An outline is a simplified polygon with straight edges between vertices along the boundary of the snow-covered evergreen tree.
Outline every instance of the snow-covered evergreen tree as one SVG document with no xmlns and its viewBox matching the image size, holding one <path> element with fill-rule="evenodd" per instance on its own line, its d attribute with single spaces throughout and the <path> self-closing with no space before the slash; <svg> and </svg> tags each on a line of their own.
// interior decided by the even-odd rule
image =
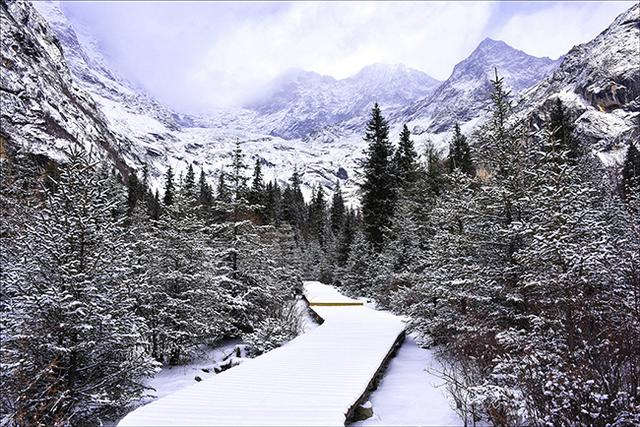
<svg viewBox="0 0 640 427">
<path fill-rule="evenodd" d="M 388 125 L 382 114 L 377 102 L 372 109 L 371 118 L 367 124 L 364 140 L 369 144 L 365 154 L 365 159 L 363 165 L 363 180 L 361 186 L 361 199 L 364 231 L 369 241 L 376 250 L 380 250 L 384 241 L 384 235 L 393 215 L 396 199 L 396 173 L 393 160 L 394 150 L 388 139 Z"/>
<path fill-rule="evenodd" d="M 9 415 L 16 424 L 59 424 L 92 422 L 117 412 L 139 397 L 144 390 L 141 379 L 155 371 L 155 365 L 141 349 L 146 326 L 134 309 L 135 302 L 127 291 L 139 285 L 139 277 L 129 272 L 128 261 L 131 250 L 121 219 L 113 216 L 114 200 L 108 197 L 108 178 L 96 171 L 96 166 L 81 149 L 74 149 L 62 169 L 55 191 L 45 190 L 46 200 L 39 215 L 27 222 L 19 241 L 22 257 L 20 274 L 12 277 L 3 276 L 3 286 L 9 289 L 8 311 L 3 314 L 3 337 L 2 353 L 3 389 L 12 405 Z"/>
</svg>

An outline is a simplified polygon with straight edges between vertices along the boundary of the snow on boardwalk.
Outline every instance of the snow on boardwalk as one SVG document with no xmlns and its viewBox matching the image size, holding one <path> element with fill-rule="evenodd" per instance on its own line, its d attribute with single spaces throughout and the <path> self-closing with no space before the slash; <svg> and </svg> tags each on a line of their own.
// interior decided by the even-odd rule
<svg viewBox="0 0 640 427">
<path fill-rule="evenodd" d="M 215 376 L 136 409 L 120 421 L 119 426 L 196 425 L 254 426 L 258 425 L 297 426 L 344 426 L 347 412 L 365 392 L 369 383 L 382 363 L 406 325 L 398 317 L 360 305 L 336 305 L 357 303 L 355 300 L 344 297 L 331 287 L 317 282 L 305 282 L 305 294 L 312 308 L 325 321 L 322 325 L 281 347 Z"/>
</svg>

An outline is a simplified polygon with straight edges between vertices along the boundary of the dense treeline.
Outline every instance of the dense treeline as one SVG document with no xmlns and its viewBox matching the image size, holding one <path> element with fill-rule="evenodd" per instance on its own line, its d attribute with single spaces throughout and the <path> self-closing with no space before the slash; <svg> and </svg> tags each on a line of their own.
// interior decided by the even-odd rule
<svg viewBox="0 0 640 427">
<path fill-rule="evenodd" d="M 162 190 L 151 192 L 147 168 L 129 175 L 125 187 L 118 176 L 80 149 L 71 152 L 63 165 L 19 151 L 0 138 L 2 178 L 0 237 L 3 265 L 1 276 L 2 396 L 0 402 L 5 420 L 19 424 L 77 424 L 112 418 L 145 393 L 144 380 L 162 364 L 183 364 L 203 346 L 231 337 L 242 337 L 257 355 L 287 341 L 297 333 L 292 309 L 302 278 L 337 284 L 347 293 L 374 298 L 381 306 L 412 317 L 412 327 L 425 344 L 437 349 L 442 366 L 438 373 L 446 383 L 461 416 L 469 423 L 487 420 L 495 424 L 640 424 L 640 153 L 631 141 L 621 171 L 604 168 L 574 137 L 571 118 L 559 99 L 546 113 L 546 124 L 539 128 L 515 116 L 500 77 L 493 80 L 492 119 L 469 136 L 456 123 L 446 157 L 429 143 L 420 156 L 405 125 L 396 146 L 389 138 L 389 128 L 377 104 L 363 135 L 368 145 L 361 168 L 360 210 L 348 207 L 337 181 L 329 197 L 322 186 L 315 187 L 308 203 L 302 195 L 302 177 L 296 168 L 287 184 L 264 180 L 260 159 L 256 159 L 251 173 L 239 143 L 215 182 L 189 164 L 181 177 L 168 167 Z"/>
<path fill-rule="evenodd" d="M 396 149 L 388 139 L 388 126 L 376 104 L 363 138 L 370 144 L 365 157 L 361 190 L 362 226 L 350 232 L 352 242 L 346 258 L 339 259 L 334 282 L 353 294 L 371 296 L 384 307 L 412 317 L 414 329 L 427 345 L 436 345 L 443 368 L 437 372 L 444 379 L 460 413 L 467 422 L 489 421 L 497 425 L 533 424 L 560 425 L 587 424 L 640 424 L 640 159 L 633 141 L 629 144 L 620 179 L 618 172 L 606 169 L 573 138 L 572 120 L 559 99 L 552 105 L 543 128 L 536 128 L 514 115 L 502 81 L 497 75 L 493 83 L 492 118 L 468 139 L 455 124 L 447 157 L 442 158 L 430 144 L 420 161 L 405 126 Z"/>
<path fill-rule="evenodd" d="M 68 152 L 68 160 L 63 165 L 19 151 L 2 140 L 2 277 L 2 412 L 5 421 L 24 425 L 96 423 L 116 415 L 145 393 L 144 378 L 154 373 L 161 364 L 184 364 L 204 346 L 238 336 L 250 344 L 254 355 L 271 349 L 291 339 L 298 332 L 294 306 L 302 275 L 320 274 L 314 261 L 334 237 L 331 230 L 341 228 L 343 219 L 356 220 L 343 208 L 332 220 L 328 215 L 324 193 L 318 188 L 310 205 L 303 200 L 298 172 L 282 190 L 277 182 L 264 183 L 258 160 L 251 178 L 239 143 L 225 172 L 220 175 L 215 189 L 201 170 L 198 179 L 191 164 L 180 178 L 168 167 L 161 194 L 150 190 L 147 168 L 129 175 L 125 187 L 118 176 L 80 148 Z"/>
</svg>

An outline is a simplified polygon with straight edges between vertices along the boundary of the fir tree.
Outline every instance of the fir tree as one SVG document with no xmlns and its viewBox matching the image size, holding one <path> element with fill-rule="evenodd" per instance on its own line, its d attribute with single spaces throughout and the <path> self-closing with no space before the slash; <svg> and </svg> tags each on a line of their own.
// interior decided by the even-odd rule
<svg viewBox="0 0 640 427">
<path fill-rule="evenodd" d="M 253 207 L 260 223 L 266 223 L 265 202 L 265 187 L 262 175 L 260 160 L 258 157 L 255 164 L 251 186 L 248 195 L 248 200 Z"/>
<path fill-rule="evenodd" d="M 385 231 L 389 226 L 393 215 L 396 198 L 396 190 L 395 175 L 393 165 L 393 149 L 388 139 L 388 125 L 382 115 L 377 102 L 372 109 L 371 118 L 367 124 L 364 140 L 369 144 L 365 153 L 366 157 L 363 166 L 363 181 L 361 185 L 362 196 L 361 200 L 364 228 L 368 240 L 378 251 L 382 246 Z"/>
<path fill-rule="evenodd" d="M 198 201 L 200 205 L 206 209 L 210 207 L 213 201 L 213 197 L 211 189 L 208 183 L 207 184 L 205 173 L 203 169 L 200 170 L 199 182 L 198 187 L 199 187 L 198 194 Z"/>
<path fill-rule="evenodd" d="M 231 200 L 232 194 L 226 179 L 227 175 L 224 170 L 221 170 L 219 174 L 218 182 L 216 190 L 216 200 L 224 202 L 230 202 Z"/>
<path fill-rule="evenodd" d="M 267 183 L 266 189 L 265 206 L 265 215 L 269 223 L 279 227 L 282 220 L 282 195 L 280 187 L 275 179 L 272 181 Z"/>
<path fill-rule="evenodd" d="M 450 144 L 448 160 L 449 168 L 450 173 L 457 168 L 461 169 L 465 173 L 471 176 L 476 172 L 472 162 L 469 144 L 467 142 L 467 138 L 462 134 L 458 122 L 454 126 L 454 134 Z"/>
<path fill-rule="evenodd" d="M 630 141 L 624 161 L 622 171 L 622 193 L 624 198 L 628 200 L 634 197 L 638 198 L 640 193 L 640 152 L 634 143 Z"/>
<path fill-rule="evenodd" d="M 356 231 L 356 213 L 350 208 L 346 213 L 343 227 L 342 228 L 341 233 L 338 239 L 336 253 L 336 264 L 340 267 L 344 267 L 348 260 Z"/>
<path fill-rule="evenodd" d="M 140 285 L 137 275 L 132 275 L 128 265 L 130 250 L 121 218 L 113 218 L 112 207 L 116 200 L 110 199 L 108 177 L 97 172 L 82 150 L 71 152 L 57 184 L 60 191 L 52 194 L 48 189 L 42 212 L 25 229 L 21 241 L 23 257 L 23 272 L 2 286 L 8 288 L 13 310 L 3 315 L 2 375 L 3 391 L 15 405 L 9 416 L 17 424 L 79 424 L 92 423 L 116 414 L 141 396 L 144 389 L 142 379 L 156 370 L 153 362 L 139 351 L 146 327 L 133 308 L 135 303 L 128 291 Z"/>
<path fill-rule="evenodd" d="M 567 151 L 566 161 L 568 161 L 575 165 L 577 160 L 580 155 L 580 149 L 577 140 L 571 135 L 575 127 L 566 108 L 559 97 L 557 97 L 551 109 L 547 126 L 549 131 L 552 135 L 556 142 L 555 146 L 560 146 L 562 151 Z"/>
<path fill-rule="evenodd" d="M 190 163 L 187 169 L 187 171 L 184 180 L 183 186 L 183 190 L 187 192 L 192 193 L 195 191 L 195 175 L 193 167 L 194 166 Z"/>
<path fill-rule="evenodd" d="M 232 158 L 230 180 L 230 184 L 231 190 L 234 200 L 239 200 L 245 196 L 247 192 L 247 184 L 248 179 L 245 175 L 245 171 L 249 168 L 244 162 L 245 155 L 242 150 L 240 141 L 236 139 L 235 147 L 232 153 Z"/>
<path fill-rule="evenodd" d="M 332 197 L 331 212 L 330 216 L 331 222 L 331 228 L 336 236 L 342 228 L 344 224 L 345 220 L 345 207 L 341 188 L 338 180 Z"/>
<path fill-rule="evenodd" d="M 324 247 L 325 241 L 325 226 L 327 225 L 326 218 L 326 202 L 323 188 L 319 183 L 314 193 L 309 209 L 309 227 L 311 234 L 319 243 L 320 247 Z"/>
<path fill-rule="evenodd" d="M 410 184 L 416 181 L 418 172 L 417 157 L 413 142 L 411 139 L 411 133 L 406 124 L 405 124 L 401 133 L 398 149 L 396 151 L 394 161 L 401 187 L 404 184 Z"/>
<path fill-rule="evenodd" d="M 432 197 L 437 197 L 442 193 L 444 186 L 444 176 L 445 170 L 442 159 L 440 155 L 433 144 L 430 141 L 426 146 L 425 152 L 426 164 L 426 171 L 424 181 L 424 185 L 427 192 Z"/>
<path fill-rule="evenodd" d="M 165 178 L 165 182 L 164 195 L 163 202 L 165 206 L 169 206 L 173 203 L 174 197 L 174 173 L 170 165 L 167 170 Z"/>
<path fill-rule="evenodd" d="M 254 169 L 251 190 L 255 194 L 263 194 L 264 190 L 264 183 L 262 175 L 260 159 L 258 158 L 256 161 Z"/>
</svg>

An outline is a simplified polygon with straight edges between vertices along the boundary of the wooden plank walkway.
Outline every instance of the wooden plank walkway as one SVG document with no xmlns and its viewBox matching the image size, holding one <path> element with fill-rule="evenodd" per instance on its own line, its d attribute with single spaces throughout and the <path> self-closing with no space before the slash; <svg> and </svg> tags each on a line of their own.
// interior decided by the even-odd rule
<svg viewBox="0 0 640 427">
<path fill-rule="evenodd" d="M 120 422 L 119 426 L 192 425 L 258 426 L 333 426 L 344 425 L 348 411 L 363 397 L 404 330 L 405 325 L 399 317 L 374 310 L 340 294 L 332 287 L 316 282 L 305 282 L 305 295 L 311 307 L 324 321 L 322 325 L 281 347 L 222 373 L 139 408 L 129 414 Z"/>
</svg>

